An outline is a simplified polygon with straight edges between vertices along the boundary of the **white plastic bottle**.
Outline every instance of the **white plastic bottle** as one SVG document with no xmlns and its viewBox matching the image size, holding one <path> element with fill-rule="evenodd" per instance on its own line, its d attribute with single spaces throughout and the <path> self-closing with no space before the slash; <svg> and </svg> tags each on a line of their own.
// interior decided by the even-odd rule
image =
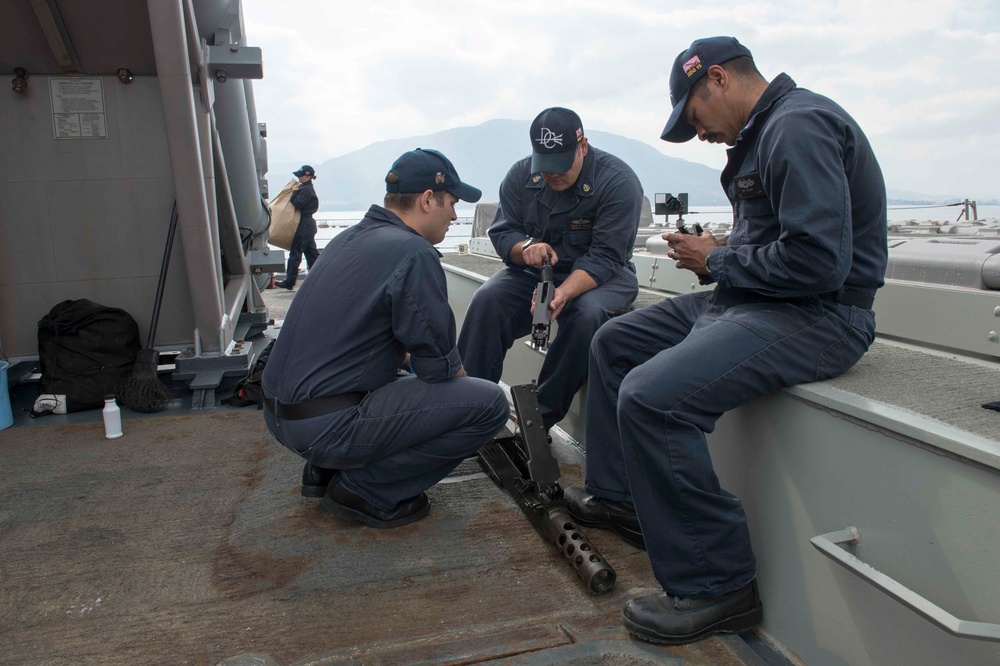
<svg viewBox="0 0 1000 666">
<path fill-rule="evenodd" d="M 105 399 L 105 405 L 103 409 L 103 417 L 106 435 L 107 439 L 115 439 L 119 438 L 123 435 L 120 409 L 116 402 L 114 395 L 107 395 Z"/>
</svg>

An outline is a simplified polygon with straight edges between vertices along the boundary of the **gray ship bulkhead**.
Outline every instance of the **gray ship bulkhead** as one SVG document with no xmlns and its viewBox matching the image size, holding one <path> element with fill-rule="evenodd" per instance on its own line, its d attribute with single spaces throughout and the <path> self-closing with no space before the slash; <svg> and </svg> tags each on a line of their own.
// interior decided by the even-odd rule
<svg viewBox="0 0 1000 666">
<path fill-rule="evenodd" d="M 982 408 L 982 404 L 1000 399 L 1000 239 L 969 224 L 964 233 L 925 224 L 921 233 L 891 236 L 887 283 L 874 302 L 879 340 L 853 369 L 838 379 L 788 388 L 724 415 L 708 442 L 722 485 L 743 499 L 758 561 L 760 587 L 765 607 L 764 630 L 808 664 L 993 664 L 1000 639 L 1000 577 L 995 574 L 1000 547 L 1000 413 Z M 469 253 L 444 255 L 450 297 L 459 322 L 477 286 L 502 266 L 484 233 L 494 209 L 483 203 Z M 636 307 L 693 290 L 713 288 L 698 285 L 689 272 L 676 270 L 655 234 L 645 234 L 650 240 L 634 256 L 641 289 Z M 585 449 L 585 387 L 565 420 L 552 430 L 559 459 L 582 463 Z M 524 340 L 517 341 L 508 356 L 502 381 L 512 386 L 536 379 L 542 355 Z"/>
<path fill-rule="evenodd" d="M 270 274 L 283 265 L 283 254 L 268 249 L 266 130 L 256 119 L 251 79 L 262 77 L 261 50 L 247 45 L 238 0 L 152 0 L 147 3 L 122 0 L 80 3 L 13 0 L 7 4 L 0 42 L 0 71 L 25 71 L 20 94 L 8 89 L 0 97 L 4 158 L 0 163 L 0 304 L 0 335 L 6 356 L 13 359 L 37 355 L 36 324 L 51 307 L 66 299 L 86 298 L 128 311 L 138 322 L 142 341 L 147 338 L 172 207 L 177 204 L 179 233 L 172 253 L 154 345 L 161 351 L 179 351 L 174 378 L 188 381 L 206 404 L 223 376 L 245 374 L 254 353 L 245 340 L 266 328 L 269 318 L 260 293 Z"/>
</svg>

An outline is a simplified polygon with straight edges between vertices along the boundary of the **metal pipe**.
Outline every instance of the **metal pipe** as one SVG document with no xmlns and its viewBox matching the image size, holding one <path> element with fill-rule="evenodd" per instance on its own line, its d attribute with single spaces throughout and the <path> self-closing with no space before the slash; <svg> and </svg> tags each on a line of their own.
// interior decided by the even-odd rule
<svg viewBox="0 0 1000 666">
<path fill-rule="evenodd" d="M 222 146 L 213 117 L 212 128 L 212 136 L 215 171 L 215 188 L 219 202 L 219 217 L 218 232 L 223 253 L 222 259 L 226 278 L 223 299 L 226 314 L 231 322 L 237 322 L 247 296 L 247 283 L 251 280 L 248 263 L 244 254 L 233 204 Z M 235 329 L 231 325 L 230 332 Z M 227 348 L 228 340 L 223 348 Z"/>
<path fill-rule="evenodd" d="M 203 188 L 208 207 L 209 229 L 211 235 L 213 248 L 212 256 L 213 262 L 212 269 L 217 278 L 220 300 L 224 300 L 223 295 L 226 276 L 223 271 L 219 227 L 219 216 L 215 176 L 215 169 L 213 155 L 211 123 L 211 113 L 197 113 L 197 126 L 200 144 L 200 155 L 202 160 Z"/>
<path fill-rule="evenodd" d="M 181 237 L 196 326 L 200 330 L 218 330 L 223 314 L 220 277 L 215 270 L 217 245 L 213 243 L 208 205 L 205 189 L 205 178 L 199 146 L 198 121 L 191 75 L 192 70 L 187 51 L 187 39 L 182 0 L 147 0 L 157 72 L 162 98 Z M 205 340 L 208 351 L 220 351 L 217 340 Z"/>
<path fill-rule="evenodd" d="M 216 123 L 213 116 L 211 126 L 217 197 L 219 202 L 220 220 L 219 228 L 220 232 L 220 241 L 223 252 L 223 261 L 226 274 L 230 276 L 241 275 L 248 272 L 238 228 L 238 222 L 227 177 L 226 161 Z"/>
<path fill-rule="evenodd" d="M 216 125 L 227 162 L 227 177 L 240 227 L 249 228 L 256 234 L 268 228 L 269 221 L 262 205 L 256 159 L 250 133 L 250 124 L 244 81 L 231 80 L 223 84 L 213 83 L 215 92 L 215 104 L 214 109 Z"/>
</svg>

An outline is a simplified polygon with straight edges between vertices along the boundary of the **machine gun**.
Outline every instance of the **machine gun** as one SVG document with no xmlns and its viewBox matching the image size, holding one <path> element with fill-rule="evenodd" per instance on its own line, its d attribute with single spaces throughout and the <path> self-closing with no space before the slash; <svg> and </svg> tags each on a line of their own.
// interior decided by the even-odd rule
<svg viewBox="0 0 1000 666">
<path fill-rule="evenodd" d="M 676 223 L 676 227 L 679 233 L 684 234 L 692 234 L 692 231 L 688 230 L 684 223 L 682 219 L 678 219 Z M 698 223 L 694 223 L 693 227 L 694 229 L 694 234 L 699 236 L 703 233 L 703 229 Z"/>
<path fill-rule="evenodd" d="M 550 330 L 550 312 L 549 305 L 552 299 L 555 288 L 553 277 L 553 270 L 546 256 L 541 269 L 541 280 L 538 285 L 535 292 L 534 311 L 532 324 L 531 345 L 534 349 L 545 350 L 548 345 Z"/>
<path fill-rule="evenodd" d="M 616 580 L 616 573 L 583 534 L 569 513 L 558 480 L 560 473 L 558 465 L 549 448 L 549 442 L 539 413 L 536 384 L 531 384 L 510 387 L 518 426 L 514 434 L 495 438 L 481 448 L 478 455 L 481 466 L 497 485 L 509 493 L 528 517 L 541 535 L 556 546 L 592 595 L 604 594 L 612 589 Z"/>
</svg>

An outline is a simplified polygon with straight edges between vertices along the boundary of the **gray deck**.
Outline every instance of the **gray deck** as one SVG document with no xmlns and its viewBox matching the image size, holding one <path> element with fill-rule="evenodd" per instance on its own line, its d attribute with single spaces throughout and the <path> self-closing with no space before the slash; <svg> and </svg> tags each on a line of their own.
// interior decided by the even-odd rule
<svg viewBox="0 0 1000 666">
<path fill-rule="evenodd" d="M 538 537 L 510 499 L 482 475 L 431 489 L 432 513 L 425 521 L 394 530 L 378 530 L 335 519 L 315 501 L 298 496 L 299 460 L 268 438 L 258 411 L 250 408 L 126 421 L 124 438 L 107 441 L 100 422 L 0 430 L 0 451 L 6 470 L 0 483 L 0 594 L 5 602 L 0 613 L 0 663 L 220 663 L 242 655 L 256 655 L 266 663 L 468 663 L 562 647 L 564 655 L 622 655 L 621 663 L 754 663 L 745 643 L 737 637 L 716 638 L 672 651 L 630 642 L 617 617 L 628 594 L 654 586 L 646 555 L 602 531 L 588 534 L 618 571 L 617 589 L 604 597 L 590 597 L 552 548 Z M 579 478 L 579 469 L 565 469 L 569 479 Z M 525 663 L 579 663 L 573 659 Z"/>
<path fill-rule="evenodd" d="M 301 460 L 270 439 L 257 410 L 223 408 L 197 413 L 179 409 L 144 419 L 126 413 L 122 439 L 105 440 L 99 411 L 18 423 L 0 433 L 0 453 L 6 470 L 0 481 L 0 642 L 0 664 L 83 664 L 189 663 L 202 664 L 467 664 L 488 661 L 527 664 L 759 664 L 776 659 L 759 635 L 714 637 L 685 647 L 669 649 L 631 641 L 619 621 L 619 611 L 629 595 L 656 587 L 645 555 L 606 532 L 591 529 L 587 535 L 619 573 L 615 591 L 602 597 L 590 597 L 554 549 L 539 537 L 511 500 L 468 461 L 458 475 L 431 489 L 432 512 L 426 520 L 394 530 L 378 530 L 335 519 L 316 501 L 298 496 Z M 279 320 L 294 293 L 272 290 L 265 295 Z M 579 484 L 580 468 L 563 466 L 565 485 Z"/>
</svg>

